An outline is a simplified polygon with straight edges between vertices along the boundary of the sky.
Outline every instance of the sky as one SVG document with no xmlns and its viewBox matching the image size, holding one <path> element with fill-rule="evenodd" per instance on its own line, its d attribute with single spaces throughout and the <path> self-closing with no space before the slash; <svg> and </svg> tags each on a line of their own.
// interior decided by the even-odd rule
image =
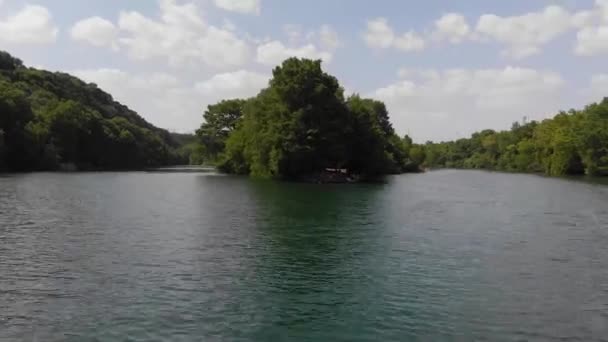
<svg viewBox="0 0 608 342">
<path fill-rule="evenodd" d="M 386 0 L 91 0 L 0 0 L 0 48 L 20 58 L 29 66 L 70 73 L 97 85 L 156 125 L 176 132 L 192 132 L 200 126 L 205 107 L 222 99 L 254 96 L 268 84 L 274 66 L 290 56 L 322 59 L 325 70 L 338 78 L 348 95 L 354 93 L 384 101 L 388 107 L 394 127 L 399 134 L 408 134 L 417 142 L 459 139 L 481 129 L 507 129 L 516 121 L 548 118 L 563 110 L 583 107 L 608 95 L 608 0 L 472 0 L 462 1 L 444 0 L 408 1 Z"/>
</svg>

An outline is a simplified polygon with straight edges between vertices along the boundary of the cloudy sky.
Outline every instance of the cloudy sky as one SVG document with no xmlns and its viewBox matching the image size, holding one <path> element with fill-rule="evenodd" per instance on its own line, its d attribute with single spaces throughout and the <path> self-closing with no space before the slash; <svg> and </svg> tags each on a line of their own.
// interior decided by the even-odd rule
<svg viewBox="0 0 608 342">
<path fill-rule="evenodd" d="M 220 99 L 253 96 L 266 85 L 273 66 L 290 56 L 324 59 L 325 69 L 338 77 L 347 91 L 383 100 L 388 105 L 395 128 L 402 134 L 408 133 L 417 141 L 454 139 L 484 128 L 505 129 L 522 118 L 539 119 L 551 116 L 561 109 L 577 108 L 608 95 L 608 0 L 469 0 L 463 1 L 437 0 L 415 1 L 378 0 L 98 0 L 0 0 L 0 48 L 20 57 L 28 65 L 54 70 L 67 71 L 99 86 L 158 126 L 181 132 L 192 132 L 201 124 L 203 107 Z"/>
</svg>

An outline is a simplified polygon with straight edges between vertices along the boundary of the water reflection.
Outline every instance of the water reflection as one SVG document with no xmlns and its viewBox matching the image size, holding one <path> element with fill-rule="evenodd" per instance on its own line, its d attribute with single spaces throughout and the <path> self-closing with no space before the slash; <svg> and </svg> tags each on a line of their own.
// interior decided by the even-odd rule
<svg viewBox="0 0 608 342">
<path fill-rule="evenodd" d="M 608 185 L 608 177 L 601 177 L 581 176 L 572 176 L 568 177 L 561 177 L 564 179 L 577 182 L 582 182 L 594 185 Z"/>
<path fill-rule="evenodd" d="M 306 184 L 296 184 L 256 181 L 249 184 L 257 212 L 256 226 L 258 233 L 257 245 L 260 252 L 257 259 L 255 284 L 266 304 L 263 309 L 264 316 L 257 334 L 257 340 L 295 339 L 305 336 L 312 338 L 317 334 L 325 334 L 352 326 L 356 315 L 353 311 L 359 300 L 357 293 L 368 286 L 365 255 L 376 250 L 368 245 L 372 240 L 361 237 L 377 227 L 374 211 L 382 186 L 376 185 L 346 186 L 313 186 Z"/>
</svg>

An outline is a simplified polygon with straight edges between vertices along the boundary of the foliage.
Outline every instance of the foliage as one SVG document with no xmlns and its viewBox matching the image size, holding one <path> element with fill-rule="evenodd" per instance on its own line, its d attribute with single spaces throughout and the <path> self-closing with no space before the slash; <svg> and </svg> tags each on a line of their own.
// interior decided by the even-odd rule
<svg viewBox="0 0 608 342">
<path fill-rule="evenodd" d="M 242 111 L 246 101 L 239 99 L 225 100 L 213 105 L 209 105 L 203 116 L 205 121 L 196 133 L 199 141 L 202 154 L 202 158 L 213 163 L 218 160 L 220 154 L 224 151 L 227 138 L 236 128 L 237 123 L 242 116 Z"/>
<path fill-rule="evenodd" d="M 345 99 L 342 88 L 337 79 L 322 70 L 321 62 L 306 59 L 290 58 L 274 69 L 268 88 L 261 91 L 256 97 L 246 100 L 228 100 L 208 107 L 204 115 L 206 121 L 197 133 L 208 159 L 219 160 L 219 168 L 227 172 L 265 177 L 297 178 L 321 172 L 327 169 L 347 169 L 352 173 L 364 176 L 372 176 L 418 169 L 418 165 L 409 158 L 410 140 L 398 138 L 393 129 L 385 105 L 381 102 L 369 99 L 364 99 L 357 95 Z"/>
<path fill-rule="evenodd" d="M 31 170 L 55 170 L 63 164 L 73 165 L 80 169 L 134 169 L 178 163 L 183 157 L 174 151 L 180 144 L 166 131 L 155 127 L 126 107 L 114 101 L 111 96 L 101 90 L 94 84 L 87 84 L 72 76 L 62 73 L 53 73 L 23 66 L 22 62 L 5 52 L 0 53 L 0 169 L 20 171 Z"/>
<path fill-rule="evenodd" d="M 3 51 L 0 51 L 0 70 L 14 70 L 18 68 L 22 68 L 23 64 L 21 60 L 15 58 L 8 53 Z"/>
<path fill-rule="evenodd" d="M 590 105 L 580 111 L 573 110 L 559 113 L 553 118 L 541 122 L 515 123 L 510 131 L 496 132 L 488 130 L 473 134 L 472 138 L 440 143 L 430 143 L 416 147 L 425 151 L 424 166 L 432 167 L 466 168 L 541 173 L 554 176 L 573 174 L 603 175 L 608 174 L 608 97 L 601 102 Z M 416 159 L 420 152 L 416 151 Z"/>
<path fill-rule="evenodd" d="M 171 133 L 173 140 L 176 141 L 179 147 L 176 149 L 177 159 L 182 163 L 190 165 L 202 165 L 204 162 L 204 153 L 203 146 L 199 143 L 197 135 L 191 134 L 187 134 Z"/>
</svg>

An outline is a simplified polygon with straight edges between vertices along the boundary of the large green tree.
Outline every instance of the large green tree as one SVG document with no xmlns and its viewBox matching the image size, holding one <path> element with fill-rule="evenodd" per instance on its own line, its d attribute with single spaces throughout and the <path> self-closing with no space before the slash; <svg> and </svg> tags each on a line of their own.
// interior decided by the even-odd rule
<svg viewBox="0 0 608 342">
<path fill-rule="evenodd" d="M 208 106 L 203 116 L 204 122 L 196 133 L 202 147 L 203 159 L 213 162 L 217 161 L 219 155 L 224 151 L 227 138 L 236 128 L 237 124 L 241 118 L 246 100 L 238 99 L 232 99 L 230 100 L 222 100 L 221 102 Z"/>
<path fill-rule="evenodd" d="M 242 119 L 238 120 L 237 127 L 228 137 L 220 166 L 225 172 L 246 173 L 263 177 L 295 178 L 320 172 L 326 169 L 347 169 L 354 173 L 370 176 L 404 171 L 408 167 L 416 169 L 407 154 L 408 145 L 394 133 L 385 105 L 381 102 L 353 96 L 347 100 L 337 79 L 323 71 L 320 61 L 290 58 L 274 69 L 270 85 L 257 96 L 247 101 L 243 107 Z"/>
<path fill-rule="evenodd" d="M 388 118 L 388 112 L 383 102 L 370 99 L 363 99 L 356 95 L 349 98 L 347 102 L 348 109 L 352 116 L 352 133 L 350 149 L 351 153 L 349 168 L 370 175 L 399 172 L 405 167 L 407 158 L 406 154 L 409 147 L 405 141 L 401 141 L 396 135 Z"/>
</svg>

